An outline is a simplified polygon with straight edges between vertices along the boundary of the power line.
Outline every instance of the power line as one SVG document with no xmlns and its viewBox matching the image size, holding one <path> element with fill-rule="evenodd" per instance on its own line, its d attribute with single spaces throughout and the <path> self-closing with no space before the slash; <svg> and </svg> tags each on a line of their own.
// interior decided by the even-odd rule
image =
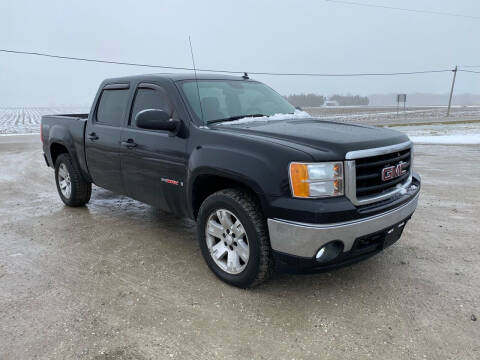
<svg viewBox="0 0 480 360">
<path fill-rule="evenodd" d="M 17 54 L 38 56 L 65 60 L 69 60 L 120 65 L 142 67 L 167 69 L 172 70 L 178 70 L 193 71 L 193 68 L 183 67 L 178 67 L 162 65 L 136 63 L 108 60 L 104 60 L 88 58 L 74 57 L 35 52 L 11 50 L 9 49 L 0 49 L 0 52 Z M 405 75 L 424 74 L 449 72 L 454 71 L 451 69 L 443 69 L 439 70 L 431 70 L 402 72 L 380 73 L 297 73 L 264 72 L 246 71 L 248 73 L 254 75 L 288 76 L 299 76 L 322 77 L 349 77 L 372 76 L 388 76 Z M 244 74 L 245 71 L 238 71 L 214 69 L 201 69 L 197 68 L 196 71 L 202 72 L 236 74 Z"/>
<path fill-rule="evenodd" d="M 418 71 L 404 72 L 382 73 L 337 73 L 333 74 L 319 73 L 278 73 L 256 72 L 247 72 L 248 74 L 261 75 L 291 76 L 309 76 L 316 77 L 314 76 L 323 77 L 349 77 L 372 76 L 386 76 L 405 75 L 422 74 L 435 73 L 450 72 L 454 70 L 448 69 L 443 69 L 441 70 L 432 70 Z M 239 71 L 234 73 L 240 73 Z"/>
<path fill-rule="evenodd" d="M 324 1 L 338 3 L 349 5 L 361 6 L 366 7 L 380 8 L 392 10 L 397 10 L 416 13 L 422 13 L 446 16 L 460 17 L 474 19 L 480 19 L 480 17 L 468 15 L 437 11 L 433 10 L 429 10 L 415 9 L 395 7 L 383 5 L 373 4 L 368 4 L 359 2 L 339 0 L 326 0 Z"/>
<path fill-rule="evenodd" d="M 66 56 L 35 52 L 20 51 L 5 49 L 0 49 L 0 52 L 27 55 L 32 55 L 52 58 L 68 60 L 72 60 L 90 62 L 111 64 L 120 65 L 135 66 L 140 67 L 159 68 L 177 70 L 194 70 L 189 68 L 183 67 L 178 67 L 155 65 L 143 64 L 135 63 L 123 62 L 108 60 L 102 60 L 86 58 L 74 57 Z"/>
<path fill-rule="evenodd" d="M 470 73 L 476 73 L 480 74 L 480 71 L 476 71 L 470 70 L 459 69 L 458 71 Z"/>
</svg>

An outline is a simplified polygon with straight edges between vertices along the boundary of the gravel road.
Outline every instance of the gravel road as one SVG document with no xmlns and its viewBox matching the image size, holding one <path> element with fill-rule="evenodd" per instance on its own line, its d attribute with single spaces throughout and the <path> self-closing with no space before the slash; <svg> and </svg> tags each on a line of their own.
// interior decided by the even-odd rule
<svg viewBox="0 0 480 360">
<path fill-rule="evenodd" d="M 480 319 L 480 148 L 476 146 L 416 146 L 416 170 L 423 176 L 423 189 L 418 210 L 398 243 L 365 262 L 331 272 L 312 275 L 276 274 L 270 282 L 249 291 L 233 288 L 217 280 L 204 263 L 194 236 L 194 223 L 174 217 L 127 198 L 95 187 L 89 207 L 74 209 L 65 207 L 57 197 L 52 170 L 43 163 L 38 136 L 0 137 L 0 340 L 0 359 L 352 359 L 480 359 L 480 321 L 472 321 L 472 314 Z"/>
</svg>

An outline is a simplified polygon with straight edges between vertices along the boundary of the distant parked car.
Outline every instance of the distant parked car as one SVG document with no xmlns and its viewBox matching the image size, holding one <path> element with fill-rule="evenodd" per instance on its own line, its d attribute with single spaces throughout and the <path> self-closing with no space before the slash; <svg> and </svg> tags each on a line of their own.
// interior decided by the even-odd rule
<svg viewBox="0 0 480 360">
<path fill-rule="evenodd" d="M 335 100 L 326 100 L 323 106 L 339 106 L 339 103 Z"/>
</svg>

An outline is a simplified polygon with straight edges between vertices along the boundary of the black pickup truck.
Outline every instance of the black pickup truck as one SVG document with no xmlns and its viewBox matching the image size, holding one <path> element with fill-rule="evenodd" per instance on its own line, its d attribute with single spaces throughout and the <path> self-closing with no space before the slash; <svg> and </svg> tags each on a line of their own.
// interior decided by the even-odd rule
<svg viewBox="0 0 480 360">
<path fill-rule="evenodd" d="M 89 114 L 50 115 L 42 117 L 41 129 L 44 155 L 48 166 L 53 167 L 59 196 L 67 206 L 83 206 L 90 200 L 92 184 L 196 221 L 200 248 L 209 268 L 221 279 L 238 287 L 251 287 L 267 279 L 274 269 L 293 271 L 321 271 L 363 260 L 397 241 L 416 208 L 420 189 L 420 178 L 412 169 L 413 151 L 411 142 L 406 135 L 389 129 L 332 122 L 314 118 L 296 109 L 277 93 L 262 83 L 244 77 L 176 74 L 134 76 L 106 80 L 101 84 Z"/>
</svg>

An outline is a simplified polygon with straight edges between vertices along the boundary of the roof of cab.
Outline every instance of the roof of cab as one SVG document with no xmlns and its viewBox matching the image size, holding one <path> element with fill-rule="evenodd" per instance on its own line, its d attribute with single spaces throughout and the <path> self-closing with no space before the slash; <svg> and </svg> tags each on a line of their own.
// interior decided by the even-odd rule
<svg viewBox="0 0 480 360">
<path fill-rule="evenodd" d="M 149 74 L 128 76 L 124 77 L 110 78 L 105 80 L 104 83 L 138 81 L 169 80 L 173 81 L 194 80 L 197 78 L 199 80 L 246 80 L 241 75 L 237 76 L 218 74 L 197 74 L 197 76 L 193 73 L 167 73 Z"/>
</svg>

